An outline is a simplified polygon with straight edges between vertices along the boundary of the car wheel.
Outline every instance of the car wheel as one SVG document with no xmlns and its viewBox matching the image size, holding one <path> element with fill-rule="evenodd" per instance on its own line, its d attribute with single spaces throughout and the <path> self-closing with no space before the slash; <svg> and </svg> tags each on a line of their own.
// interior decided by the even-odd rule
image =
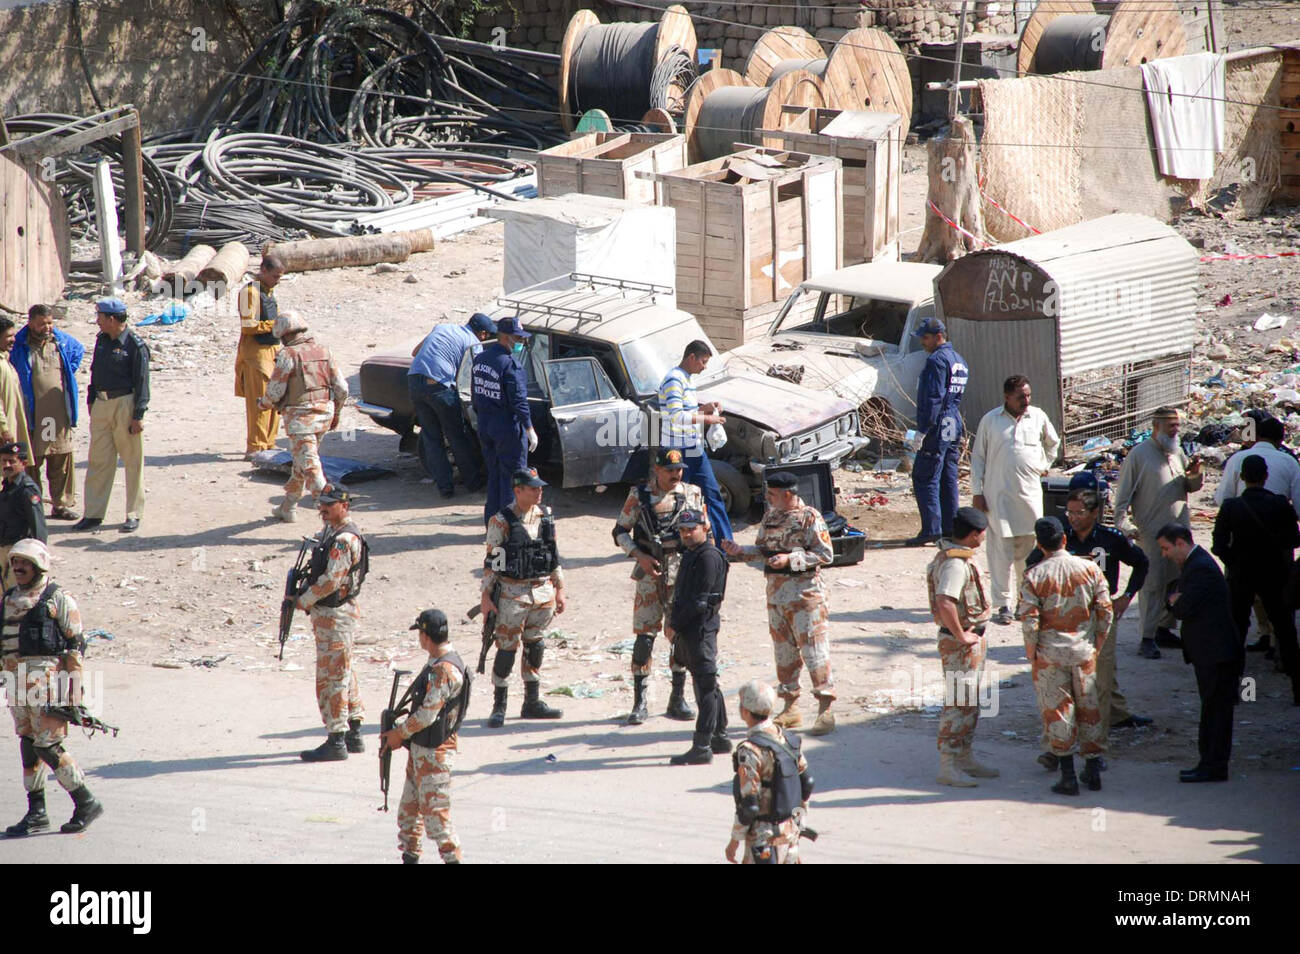
<svg viewBox="0 0 1300 954">
<path fill-rule="evenodd" d="M 727 513 L 732 516 L 742 516 L 749 510 L 752 500 L 752 493 L 748 482 L 742 473 L 731 465 L 721 460 L 711 459 L 712 466 Z"/>
</svg>

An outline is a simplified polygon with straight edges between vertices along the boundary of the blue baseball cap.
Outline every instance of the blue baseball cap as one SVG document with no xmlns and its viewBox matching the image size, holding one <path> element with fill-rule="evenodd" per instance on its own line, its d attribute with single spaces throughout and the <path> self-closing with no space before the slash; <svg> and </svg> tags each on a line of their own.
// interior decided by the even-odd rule
<svg viewBox="0 0 1300 954">
<path fill-rule="evenodd" d="M 106 314 L 125 317 L 127 313 L 127 308 L 125 303 L 119 298 L 106 298 L 96 301 L 96 310 Z"/>
<path fill-rule="evenodd" d="M 473 332 L 478 333 L 484 333 L 490 335 L 495 334 L 497 330 L 496 323 L 486 314 L 480 312 L 472 315 L 466 326 Z"/>
<path fill-rule="evenodd" d="M 522 338 L 528 338 L 532 335 L 525 331 L 518 320 L 517 316 L 507 316 L 498 321 L 496 327 L 496 332 L 500 334 L 508 334 Z"/>
<path fill-rule="evenodd" d="M 926 319 L 921 323 L 913 334 L 918 337 L 928 334 L 946 334 L 946 327 L 943 321 L 934 317 Z"/>
</svg>

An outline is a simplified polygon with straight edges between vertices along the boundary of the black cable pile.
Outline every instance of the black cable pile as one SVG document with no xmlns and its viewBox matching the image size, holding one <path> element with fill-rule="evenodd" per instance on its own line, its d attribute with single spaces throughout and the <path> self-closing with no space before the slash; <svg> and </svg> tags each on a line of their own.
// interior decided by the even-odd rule
<svg viewBox="0 0 1300 954">
<path fill-rule="evenodd" d="M 552 86 L 496 49 L 478 44 L 461 44 L 455 53 L 443 49 L 438 37 L 415 20 L 381 7 L 327 7 L 313 1 L 296 3 L 214 95 L 196 125 L 205 134 L 211 130 L 266 133 L 330 144 L 354 142 L 376 146 L 463 143 L 545 147 L 565 140 L 557 118 L 558 98 Z M 428 5 L 423 7 L 435 30 L 446 32 L 446 25 Z"/>
<path fill-rule="evenodd" d="M 124 195 L 121 138 L 106 138 L 91 143 L 83 151 L 53 157 L 54 181 L 66 202 L 73 239 L 79 241 L 98 241 L 94 212 L 93 183 L 94 168 L 99 158 L 108 158 L 115 190 L 120 203 Z M 173 195 L 163 170 L 146 156 L 143 165 L 146 230 L 146 249 L 155 250 L 161 247 L 172 227 L 173 215 Z M 21 115 L 5 118 L 5 125 L 11 137 L 17 139 L 73 123 L 63 136 L 94 127 L 77 116 L 43 113 Z M 119 222 L 125 221 L 125 209 L 119 204 L 118 211 Z"/>
</svg>

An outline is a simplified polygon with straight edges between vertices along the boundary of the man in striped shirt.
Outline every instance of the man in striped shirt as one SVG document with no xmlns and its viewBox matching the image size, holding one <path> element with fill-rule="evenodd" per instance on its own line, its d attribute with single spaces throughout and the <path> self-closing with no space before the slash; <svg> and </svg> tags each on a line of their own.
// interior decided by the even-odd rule
<svg viewBox="0 0 1300 954">
<path fill-rule="evenodd" d="M 712 356 L 711 346 L 705 340 L 696 340 L 687 345 L 680 363 L 665 376 L 658 393 L 658 409 L 661 421 L 660 447 L 682 449 L 686 462 L 685 482 L 696 485 L 702 491 L 716 544 L 733 538 L 732 530 L 719 487 L 703 442 L 701 427 L 725 422 L 717 402 L 700 406 L 691 379 L 706 368 Z"/>
</svg>

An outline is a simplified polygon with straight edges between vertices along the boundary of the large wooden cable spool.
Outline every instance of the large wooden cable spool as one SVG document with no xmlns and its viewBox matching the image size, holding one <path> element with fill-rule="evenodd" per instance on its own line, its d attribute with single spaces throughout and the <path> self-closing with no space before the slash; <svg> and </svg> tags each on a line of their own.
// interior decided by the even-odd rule
<svg viewBox="0 0 1300 954">
<path fill-rule="evenodd" d="M 1185 25 L 1173 0 L 1163 5 L 1154 5 L 1148 0 L 1120 0 L 1108 15 L 1085 0 L 1041 0 L 1023 30 L 1017 53 L 1017 68 L 1020 75 L 1048 75 L 1069 70 L 1107 69 L 1138 66 L 1155 59 L 1182 55 L 1187 51 Z"/>
<path fill-rule="evenodd" d="M 829 56 L 822 54 L 819 42 L 798 27 L 779 27 L 764 34 L 751 53 L 746 68 L 746 78 L 757 84 L 770 85 L 786 73 L 800 69 L 812 72 L 823 80 L 829 108 L 891 112 L 910 119 L 913 96 L 911 79 L 906 59 L 893 39 L 883 31 L 871 28 L 858 28 L 844 35 L 835 45 Z"/>
<path fill-rule="evenodd" d="M 569 22 L 562 42 L 559 83 L 559 102 L 561 122 L 568 133 L 573 131 L 576 113 L 599 108 L 609 113 L 615 122 L 629 120 L 663 104 L 650 102 L 650 88 L 653 71 L 672 55 L 675 49 L 685 54 L 692 65 L 696 63 L 698 44 L 693 23 L 687 10 L 678 3 L 665 8 L 663 17 L 656 23 L 617 22 L 603 25 L 593 11 L 585 9 L 577 11 Z M 609 49 L 625 48 L 629 55 L 615 64 L 602 64 L 602 58 L 595 52 L 607 45 Z M 681 83 L 673 80 L 668 87 L 667 101 L 680 102 L 686 98 L 687 88 Z M 623 103 L 630 89 L 645 90 L 644 102 L 638 95 L 635 103 Z M 577 95 L 583 88 L 589 92 L 584 98 Z"/>
<path fill-rule="evenodd" d="M 747 60 L 744 75 L 747 80 L 757 86 L 767 86 L 774 68 L 785 61 L 805 61 L 824 60 L 826 55 L 822 45 L 804 29 L 794 26 L 780 26 L 765 32 L 755 44 Z"/>
<path fill-rule="evenodd" d="M 806 70 L 796 69 L 785 73 L 768 86 L 756 86 L 732 70 L 712 70 L 705 74 L 692 92 L 688 101 L 685 122 L 689 162 L 694 163 L 731 154 L 735 142 L 781 148 L 780 139 L 759 136 L 759 131 L 785 128 L 795 114 L 784 110 L 785 106 L 825 108 L 828 104 L 825 86 L 820 77 Z"/>
</svg>

